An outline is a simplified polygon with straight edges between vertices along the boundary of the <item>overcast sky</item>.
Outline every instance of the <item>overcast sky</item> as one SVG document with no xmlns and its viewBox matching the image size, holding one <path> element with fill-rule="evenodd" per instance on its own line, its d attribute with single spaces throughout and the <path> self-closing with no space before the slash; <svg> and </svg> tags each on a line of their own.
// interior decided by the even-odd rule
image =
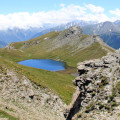
<svg viewBox="0 0 120 120">
<path fill-rule="evenodd" d="M 55 25 L 66 23 L 75 20 L 95 21 L 103 22 L 106 21 L 111 21 L 120 20 L 120 0 L 0 0 L 0 29 L 4 29 L 17 27 L 21 28 L 34 27 L 39 27 L 46 23 L 56 24 Z"/>
</svg>

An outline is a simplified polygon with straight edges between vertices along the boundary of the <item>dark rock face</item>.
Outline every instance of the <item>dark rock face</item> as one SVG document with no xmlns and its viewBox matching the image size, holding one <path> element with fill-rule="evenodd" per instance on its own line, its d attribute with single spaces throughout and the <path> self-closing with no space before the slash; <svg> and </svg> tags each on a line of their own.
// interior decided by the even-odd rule
<svg viewBox="0 0 120 120">
<path fill-rule="evenodd" d="M 76 92 L 74 93 L 71 104 L 68 106 L 64 113 L 64 115 L 66 118 L 66 120 L 70 120 L 74 118 L 76 113 L 80 112 L 84 113 L 85 111 L 86 113 L 91 111 L 94 109 L 100 110 L 101 109 L 107 109 L 111 110 L 113 106 L 112 107 L 114 100 L 115 102 L 115 97 L 117 97 L 118 93 L 116 87 L 116 85 L 119 81 L 120 83 L 120 49 L 113 54 L 111 53 L 104 57 L 100 60 L 98 59 L 87 61 L 80 63 L 78 63 L 78 71 L 79 75 L 73 82 L 75 86 L 77 86 Z M 111 97 L 112 95 L 112 99 L 111 101 Z"/>
</svg>

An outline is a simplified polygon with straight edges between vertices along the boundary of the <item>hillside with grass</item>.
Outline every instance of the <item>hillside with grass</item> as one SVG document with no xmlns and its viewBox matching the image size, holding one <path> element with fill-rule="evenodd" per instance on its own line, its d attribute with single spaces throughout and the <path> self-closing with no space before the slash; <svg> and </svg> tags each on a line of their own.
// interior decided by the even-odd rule
<svg viewBox="0 0 120 120">
<path fill-rule="evenodd" d="M 88 36 L 83 34 L 81 29 L 79 26 L 75 26 L 68 29 L 60 32 L 54 31 L 39 37 L 32 39 L 28 41 L 13 43 L 12 43 L 5 48 L 11 50 L 9 51 L 14 51 L 13 53 L 17 55 L 12 56 L 12 58 L 8 55 L 9 59 L 14 59 L 14 61 L 18 61 L 26 59 L 43 59 L 41 58 L 53 59 L 62 61 L 66 62 L 68 66 L 75 67 L 79 61 L 83 61 L 89 59 L 94 59 L 99 58 L 107 54 L 107 52 L 112 52 L 115 50 L 108 46 L 107 46 L 99 36 L 95 35 Z M 4 53 L 4 50 L 3 51 Z M 20 53 L 17 53 L 18 52 Z"/>
<path fill-rule="evenodd" d="M 29 73 L 29 71 L 24 71 L 26 70 L 13 62 L 5 59 L 1 57 L 0 60 L 0 119 L 11 120 L 37 120 L 41 119 L 43 120 L 47 120 L 50 118 L 54 120 L 64 120 L 63 114 L 62 114 L 65 107 L 65 105 L 55 92 L 49 90 L 44 87 L 45 85 L 45 83 L 40 85 L 41 80 L 38 84 L 33 81 L 38 79 L 34 76 L 36 75 L 35 73 L 33 77 L 33 74 Z M 47 74 L 46 78 L 51 78 L 51 74 L 49 72 L 48 75 Z M 46 74 L 42 71 L 40 71 L 38 72 L 44 75 Z M 61 76 L 60 76 L 59 75 L 55 77 L 59 77 L 58 79 L 61 79 Z M 43 77 L 41 75 L 41 77 L 40 79 Z"/>
<path fill-rule="evenodd" d="M 74 77 L 72 74 L 76 72 L 76 67 L 78 62 L 81 62 L 87 60 L 99 58 L 106 55 L 108 52 L 112 52 L 115 50 L 108 46 L 107 46 L 99 36 L 95 35 L 88 36 L 83 34 L 81 29 L 79 26 L 75 26 L 68 29 L 60 32 L 54 31 L 45 35 L 23 42 L 12 43 L 9 45 L 4 49 L 0 49 L 0 56 L 3 58 L 13 62 L 13 63 L 17 69 L 22 69 L 25 74 L 35 83 L 40 86 L 48 88 L 50 90 L 54 91 L 64 102 L 68 104 L 70 101 L 73 93 L 75 89 L 74 88 L 72 84 L 72 79 L 73 81 Z M 44 70 L 29 67 L 21 65 L 19 65 L 15 62 L 21 61 L 28 59 L 50 59 L 62 61 L 66 63 L 66 70 L 57 72 L 52 72 Z"/>
<path fill-rule="evenodd" d="M 64 102 L 64 104 L 69 104 L 71 100 L 72 96 L 75 91 L 75 87 L 72 83 L 72 81 L 75 77 L 76 76 L 72 76 L 76 73 L 77 69 L 77 63 L 80 62 L 87 60 L 99 58 L 106 55 L 109 52 L 114 52 L 114 49 L 113 49 L 104 43 L 103 41 L 99 36 L 95 35 L 88 36 L 83 34 L 81 28 L 78 26 L 74 26 L 69 29 L 60 32 L 54 31 L 50 33 L 44 35 L 27 41 L 12 43 L 5 48 L 1 48 L 0 51 L 0 63 L 2 72 L 1 73 L 2 78 L 7 78 L 8 80 L 12 80 L 23 81 L 24 76 L 28 82 L 29 80 L 34 87 L 33 91 L 42 92 L 38 90 L 42 90 L 43 96 L 43 100 L 45 101 L 45 105 L 50 105 L 49 107 L 55 102 L 53 100 L 55 95 L 60 96 L 55 100 L 59 99 L 58 98 Z M 26 59 L 51 59 L 59 61 L 63 61 L 66 65 L 66 70 L 55 72 L 34 68 L 26 66 L 20 65 L 17 62 L 24 60 L 28 60 Z M 17 98 L 19 99 L 17 100 L 16 101 L 16 96 L 12 95 L 11 98 L 8 93 L 4 92 L 9 90 L 7 86 L 8 84 L 9 83 L 5 82 L 6 86 L 4 90 L 3 95 L 6 93 L 7 96 L 10 97 L 9 101 L 14 101 L 14 99 L 17 103 L 20 99 L 20 104 L 23 100 L 32 101 L 32 104 L 37 104 L 33 102 L 36 101 L 33 96 L 38 96 L 38 94 L 33 94 L 29 96 L 28 93 L 33 93 L 29 91 L 29 87 L 23 84 L 23 91 L 28 90 L 28 91 L 23 93 L 23 96 L 26 92 L 28 98 L 22 96 Z M 61 119 L 60 116 L 56 116 L 55 117 L 53 113 L 50 114 L 55 118 L 52 119 L 57 119 Z M 15 87 L 17 85 L 17 82 L 13 81 L 8 82 L 11 83 L 15 83 Z M 2 109 L 3 113 L 9 114 L 6 110 Z M 63 106 L 63 103 L 59 102 L 61 103 L 56 106 Z M 23 109 L 25 105 L 27 110 L 28 106 L 26 106 L 26 105 L 26 101 L 23 107 Z M 9 79 L 13 76 L 17 76 L 13 79 Z M 19 92 L 19 87 L 18 87 L 16 92 L 20 93 Z M 57 108 L 59 113 L 60 113 L 61 109 Z M 55 94 L 51 97 L 47 97 L 46 99 L 46 96 L 52 96 L 50 95 Z M 17 119 L 19 115 L 16 115 L 15 118 Z M 11 117 L 15 115 L 10 113 Z M 38 111 L 35 115 L 40 114 Z M 11 86 L 9 86 L 11 91 L 12 84 Z M 3 99 L 8 99 L 5 97 L 3 97 Z M 55 108 L 56 105 L 51 106 Z M 37 100 L 38 100 L 42 98 L 37 98 Z M 55 103 L 57 104 L 58 102 L 57 100 Z M 47 110 L 44 107 L 43 110 Z M 45 115 L 44 113 L 43 117 L 43 119 Z M 19 84 L 21 87 L 20 83 L 18 82 Z M 31 118 L 28 119 L 32 119 L 32 116 Z M 1 90 L 3 89 L 2 87 Z M 50 102 L 52 101 L 53 103 Z"/>
</svg>

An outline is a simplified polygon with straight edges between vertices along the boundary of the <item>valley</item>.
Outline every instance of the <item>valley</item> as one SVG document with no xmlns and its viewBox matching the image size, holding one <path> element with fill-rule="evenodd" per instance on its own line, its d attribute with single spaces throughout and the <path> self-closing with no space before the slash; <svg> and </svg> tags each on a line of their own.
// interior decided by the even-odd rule
<svg viewBox="0 0 120 120">
<path fill-rule="evenodd" d="M 18 100 L 16 100 L 17 104 L 21 104 L 22 101 L 24 101 L 23 107 L 20 111 L 25 107 L 27 110 L 28 108 L 27 104 L 32 106 L 36 105 L 36 100 L 43 99 L 44 103 L 44 106 L 49 106 L 48 107 L 47 109 L 43 107 L 42 109 L 43 111 L 50 110 L 51 105 L 52 103 L 55 108 L 56 104 L 58 107 L 56 108 L 58 112 L 56 117 L 55 115 L 55 111 L 53 110 L 51 111 L 50 116 L 53 115 L 53 119 L 64 119 L 63 115 L 64 109 L 65 111 L 65 106 L 70 104 L 72 97 L 72 96 L 76 89 L 72 82 L 75 78 L 74 74 L 76 74 L 77 70 L 77 64 L 78 62 L 82 62 L 88 60 L 100 58 L 103 56 L 107 55 L 108 52 L 111 53 L 115 51 L 114 49 L 110 47 L 106 44 L 103 41 L 98 35 L 86 35 L 82 33 L 82 29 L 78 26 L 74 26 L 70 28 L 60 32 L 54 31 L 39 37 L 25 41 L 13 43 L 9 44 L 6 48 L 1 48 L 0 51 L 0 66 L 1 64 L 3 70 L 2 70 L 1 74 L 6 76 L 7 77 L 10 73 L 10 76 L 16 76 L 15 80 L 21 81 L 22 79 L 23 83 L 27 80 L 31 84 L 31 88 L 28 87 L 28 84 L 26 85 L 20 83 L 20 84 L 13 82 L 15 85 L 22 85 L 23 87 L 23 96 L 24 94 L 28 95 L 26 97 L 22 97 L 19 93 L 19 86 L 17 89 L 16 93 L 18 97 Z M 17 63 L 18 62 L 25 60 L 29 60 L 30 59 L 50 59 L 60 61 L 66 63 L 66 70 L 65 70 L 54 72 L 49 71 L 30 67 L 24 66 Z M 10 98 L 8 93 L 5 94 L 8 96 L 8 100 L 12 102 L 10 103 L 16 106 L 12 101 L 13 99 L 14 101 L 16 97 L 12 94 Z M 42 97 L 44 98 L 39 97 L 39 99 L 33 96 L 38 96 L 37 91 L 39 92 L 42 90 L 43 94 Z M 63 103 L 57 101 L 53 99 L 55 97 L 53 96 L 58 96 L 57 100 L 58 99 L 63 101 Z M 34 110 L 37 111 L 36 115 L 36 119 L 39 119 L 37 114 L 40 114 L 37 108 Z M 46 94 L 52 97 L 45 98 Z M 42 103 L 38 104 L 38 108 L 41 107 Z M 45 114 L 41 113 L 43 114 L 43 119 L 47 119 L 49 118 L 44 118 Z M 30 119 L 33 117 L 28 115 L 27 117 Z M 6 99 L 7 100 L 4 95 L 3 95 L 2 99 Z M 8 86 L 11 87 L 7 90 L 10 91 L 12 86 Z M 17 112 L 16 114 L 17 116 L 21 119 Z M 13 80 L 15 79 L 10 79 L 11 77 L 7 79 L 9 80 Z M 34 111 L 33 107 L 30 109 Z M 1 109 L 5 112 L 7 110 Z M 12 115 L 14 114 L 10 113 L 8 114 Z M 25 86 L 27 86 L 27 90 L 26 88 Z M 2 92 L 4 93 L 6 90 Z M 28 110 L 25 112 L 29 112 Z M 31 101 L 30 103 L 28 102 Z"/>
<path fill-rule="evenodd" d="M 77 63 L 81 61 L 99 58 L 107 54 L 108 51 L 114 51 L 114 49 L 113 49 L 108 46 L 97 36 L 90 36 L 82 34 L 82 31 L 80 27 L 76 26 L 61 32 L 52 32 L 37 38 L 29 40 L 29 41 L 22 42 L 12 43 L 4 49 L 1 49 L 0 52 L 1 57 L 2 57 L 8 60 L 13 61 L 13 63 L 14 64 L 25 71 L 25 74 L 32 76 L 31 80 L 38 85 L 49 88 L 50 89 L 58 93 L 58 94 L 62 99 L 64 102 L 69 103 L 71 99 L 72 94 L 74 90 L 74 88 L 71 81 L 75 78 L 71 74 L 75 73 L 77 69 L 76 70 Z M 23 60 L 27 60 L 28 59 L 50 59 L 62 61 L 66 63 L 67 65 L 67 69 L 61 72 L 51 72 L 39 69 L 37 69 L 20 65 L 17 65 L 17 63 L 14 63 L 14 62 L 18 62 Z M 66 37 L 67 33 L 69 35 Z M 72 34 L 71 30 L 72 31 L 74 32 Z M 49 39 L 44 39 L 47 38 Z M 50 81 L 52 80 L 53 82 Z M 59 83 L 59 88 L 58 86 Z"/>
<path fill-rule="evenodd" d="M 86 0 L 82 1 L 78 0 L 43 0 L 1 0 L 0 3 L 0 120 L 120 120 L 120 0 L 111 1 L 107 0 L 103 1 L 95 0 L 90 1 Z"/>
</svg>

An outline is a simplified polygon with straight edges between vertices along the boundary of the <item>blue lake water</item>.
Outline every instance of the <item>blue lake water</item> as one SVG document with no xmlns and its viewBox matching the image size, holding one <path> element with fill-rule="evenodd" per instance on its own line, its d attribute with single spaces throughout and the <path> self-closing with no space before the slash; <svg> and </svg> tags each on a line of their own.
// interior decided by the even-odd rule
<svg viewBox="0 0 120 120">
<path fill-rule="evenodd" d="M 26 60 L 18 62 L 19 64 L 31 67 L 42 69 L 50 71 L 58 71 L 66 69 L 65 68 L 65 64 L 63 62 L 59 61 L 52 60 L 48 59 L 28 59 L 30 60 Z"/>
</svg>

